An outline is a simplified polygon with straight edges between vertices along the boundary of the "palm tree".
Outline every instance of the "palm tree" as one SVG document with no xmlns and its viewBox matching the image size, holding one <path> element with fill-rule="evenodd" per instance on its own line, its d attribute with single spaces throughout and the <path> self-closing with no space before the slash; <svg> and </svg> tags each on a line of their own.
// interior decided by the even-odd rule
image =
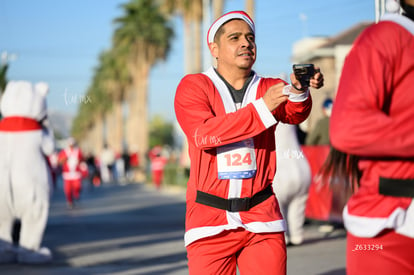
<svg viewBox="0 0 414 275">
<path fill-rule="evenodd" d="M 184 69 L 186 74 L 191 73 L 200 72 L 202 68 L 201 40 L 202 31 L 201 31 L 203 12 L 203 0 L 161 0 L 163 11 L 170 15 L 177 14 L 183 17 L 184 25 L 184 62 L 185 66 Z"/>
<path fill-rule="evenodd" d="M 95 70 L 95 72 L 91 86 L 87 89 L 86 96 L 91 99 L 91 101 L 80 105 L 78 113 L 74 120 L 72 128 L 72 133 L 75 138 L 81 142 L 81 147 L 90 149 L 95 153 L 99 152 L 102 148 L 104 143 L 105 114 L 110 110 L 112 103 L 103 85 L 104 81 L 102 81 L 104 77 L 102 66 L 98 66 Z"/>
<path fill-rule="evenodd" d="M 118 25 L 114 34 L 114 47 L 126 50 L 128 54 L 126 61 L 131 78 L 132 83 L 131 90 L 127 96 L 129 107 L 127 141 L 129 147 L 136 148 L 140 154 L 141 160 L 145 160 L 145 154 L 148 149 L 148 125 L 147 104 L 148 82 L 151 67 L 158 61 L 166 58 L 170 49 L 171 40 L 173 36 L 173 30 L 169 25 L 165 16 L 161 13 L 156 1 L 146 0 L 133 0 L 122 6 L 124 13 L 122 17 L 117 18 L 114 22 Z"/>
<path fill-rule="evenodd" d="M 218 18 L 218 17 L 222 15 L 223 11 L 224 4 L 224 0 L 213 0 L 213 18 L 214 20 Z"/>
<path fill-rule="evenodd" d="M 7 62 L 6 64 L 0 64 L 0 97 L 5 88 L 7 83 L 7 79 L 6 75 L 8 67 L 8 66 Z"/>
<path fill-rule="evenodd" d="M 254 21 L 255 10 L 254 5 L 255 7 L 255 1 L 253 0 L 246 0 L 245 3 L 245 9 L 247 13 Z"/>
<path fill-rule="evenodd" d="M 105 90 L 112 102 L 112 107 L 107 114 L 107 118 L 105 119 L 108 123 L 108 127 L 111 131 L 107 131 L 107 141 L 112 148 L 117 152 L 121 152 L 122 150 L 124 139 L 124 120 L 122 111 L 123 107 L 126 90 L 130 83 L 130 76 L 126 66 L 125 65 L 126 61 L 125 56 L 121 49 L 113 48 L 110 50 L 102 53 L 100 57 L 100 61 L 102 68 L 102 77 Z"/>
</svg>

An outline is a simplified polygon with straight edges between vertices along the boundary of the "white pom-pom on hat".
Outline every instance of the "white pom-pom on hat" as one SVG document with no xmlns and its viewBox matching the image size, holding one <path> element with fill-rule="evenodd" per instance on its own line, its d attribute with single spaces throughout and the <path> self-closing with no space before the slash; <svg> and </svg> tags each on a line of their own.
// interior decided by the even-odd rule
<svg viewBox="0 0 414 275">
<path fill-rule="evenodd" d="M 388 0 L 386 1 L 386 5 L 385 7 L 387 12 L 390 13 L 395 13 L 399 12 L 400 8 L 400 5 L 399 0 Z"/>
</svg>

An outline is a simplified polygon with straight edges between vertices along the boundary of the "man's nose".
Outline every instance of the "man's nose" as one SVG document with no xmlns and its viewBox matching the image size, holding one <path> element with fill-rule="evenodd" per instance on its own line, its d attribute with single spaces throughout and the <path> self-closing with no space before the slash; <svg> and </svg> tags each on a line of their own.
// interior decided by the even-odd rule
<svg viewBox="0 0 414 275">
<path fill-rule="evenodd" d="M 243 36 L 241 39 L 241 43 L 243 47 L 251 47 L 249 48 L 253 47 L 253 43 L 247 38 L 249 37 Z"/>
<path fill-rule="evenodd" d="M 241 47 L 244 48 L 246 48 L 250 45 L 248 44 L 246 39 L 241 39 L 240 42 Z"/>
</svg>

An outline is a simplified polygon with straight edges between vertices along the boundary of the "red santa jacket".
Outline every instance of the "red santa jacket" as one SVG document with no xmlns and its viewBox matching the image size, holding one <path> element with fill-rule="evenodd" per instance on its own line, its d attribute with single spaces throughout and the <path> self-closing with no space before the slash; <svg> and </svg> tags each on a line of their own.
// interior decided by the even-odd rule
<svg viewBox="0 0 414 275">
<path fill-rule="evenodd" d="M 185 243 L 187 245 L 198 239 L 217 234 L 225 230 L 241 227 L 253 232 L 279 232 L 285 230 L 285 223 L 283 219 L 275 196 L 271 197 L 248 211 L 238 212 L 231 212 L 200 204 L 195 202 L 197 190 L 224 198 L 235 198 L 250 197 L 272 184 L 276 163 L 274 135 L 275 126 L 278 121 L 295 124 L 299 123 L 306 119 L 311 109 L 312 102 L 308 93 L 301 95 L 296 102 L 293 102 L 295 95 L 291 94 L 291 99 L 282 104 L 272 113 L 267 108 L 262 98 L 268 88 L 283 81 L 281 79 L 261 78 L 255 74 L 246 91 L 242 107 L 236 111 L 230 94 L 226 86 L 211 67 L 205 74 L 196 74 L 184 76 L 177 89 L 175 99 L 175 110 L 177 119 L 188 139 L 191 163 L 190 176 L 187 186 L 187 205 Z M 256 173 L 252 178 L 238 179 L 219 179 L 218 174 L 218 152 L 223 146 L 240 142 L 246 140 L 252 140 L 254 145 L 254 157 L 256 161 Z"/>
<path fill-rule="evenodd" d="M 414 128 L 412 120 L 414 116 L 414 95 L 413 91 L 414 69 L 414 23 L 407 18 L 399 15 L 387 15 L 384 20 L 367 28 L 355 42 L 352 50 L 346 58 L 331 118 L 330 131 L 332 145 L 342 151 L 360 156 L 359 167 L 363 173 L 360 183 L 360 188 L 350 199 L 344 211 L 344 222 L 348 230 L 355 235 L 362 237 L 373 237 L 386 228 L 392 228 L 404 235 L 414 237 L 414 207 L 411 198 L 379 195 L 379 184 L 380 178 L 404 179 L 414 179 Z M 411 226 L 410 230 L 406 229 Z"/>
<path fill-rule="evenodd" d="M 71 148 L 68 147 L 60 152 L 58 157 L 61 162 L 63 161 L 62 170 L 62 176 L 64 180 L 78 180 L 82 178 L 84 170 L 82 167 L 82 160 L 83 158 L 81 150 L 77 147 Z"/>
</svg>

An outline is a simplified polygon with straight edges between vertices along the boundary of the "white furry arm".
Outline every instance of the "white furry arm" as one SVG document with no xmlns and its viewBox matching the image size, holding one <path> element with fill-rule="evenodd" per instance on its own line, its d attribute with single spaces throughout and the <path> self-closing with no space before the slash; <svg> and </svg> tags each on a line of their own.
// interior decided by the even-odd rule
<svg viewBox="0 0 414 275">
<path fill-rule="evenodd" d="M 54 152 L 55 148 L 55 143 L 53 131 L 50 127 L 44 127 L 42 130 L 42 145 L 41 143 L 43 153 L 48 156 L 52 154 Z"/>
</svg>

